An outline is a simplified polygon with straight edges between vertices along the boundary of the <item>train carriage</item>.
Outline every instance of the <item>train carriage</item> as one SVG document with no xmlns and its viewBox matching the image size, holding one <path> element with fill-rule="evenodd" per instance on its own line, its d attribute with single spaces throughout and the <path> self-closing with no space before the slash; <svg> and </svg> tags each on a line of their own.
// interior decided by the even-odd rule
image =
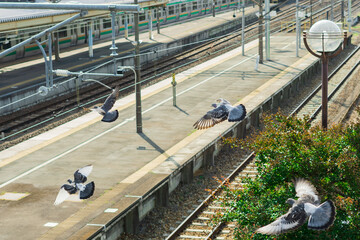
<svg viewBox="0 0 360 240">
<path fill-rule="evenodd" d="M 39 10 L 34 11 L 26 9 L 22 10 L 16 9 L 16 17 L 11 13 L 14 9 L 0 9 L 0 36 L 0 52 L 7 49 L 57 23 L 77 13 L 76 11 L 54 10 L 49 11 Z M 163 7 L 152 7 L 145 4 L 144 12 L 139 15 L 139 29 L 147 29 L 150 21 L 152 21 L 153 26 L 156 26 L 157 20 L 157 14 L 159 14 L 159 20 L 161 24 L 182 21 L 205 14 L 209 14 L 214 4 L 215 11 L 223 11 L 231 9 L 237 5 L 239 1 L 227 0 L 187 0 L 177 1 L 164 2 Z M 91 11 L 88 15 L 56 31 L 54 34 L 59 37 L 59 48 L 63 49 L 68 47 L 87 43 L 88 39 L 89 29 L 91 26 L 94 41 L 102 39 L 110 38 L 112 33 L 111 20 L 109 13 L 105 13 L 100 11 Z M 15 51 L 0 59 L 1 63 L 42 53 L 36 43 L 31 43 Z M 118 11 L 116 19 L 116 35 L 123 35 L 127 26 L 130 32 L 132 31 L 134 22 L 133 14 L 126 14 Z M 37 40 L 45 47 L 47 43 L 44 36 L 43 39 Z M 129 3 L 134 3 L 127 1 L 121 1 L 120 4 Z M 68 0 L 63 0 L 62 3 L 68 2 Z M 1 15 L 2 11 L 7 13 Z M 150 1 L 138 2 L 145 3 Z M 157 1 L 158 4 L 162 1 Z"/>
</svg>

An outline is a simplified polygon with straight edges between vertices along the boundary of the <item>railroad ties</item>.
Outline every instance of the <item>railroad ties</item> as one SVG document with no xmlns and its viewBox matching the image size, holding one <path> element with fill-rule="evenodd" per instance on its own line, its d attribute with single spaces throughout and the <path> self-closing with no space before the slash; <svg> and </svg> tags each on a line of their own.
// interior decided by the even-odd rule
<svg viewBox="0 0 360 240">
<path fill-rule="evenodd" d="M 224 223 L 219 223 L 215 227 L 211 220 L 216 216 L 221 216 L 227 209 L 221 205 L 221 199 L 223 196 L 220 185 L 205 201 L 198 201 L 201 203 L 183 222 L 167 239 L 186 239 L 190 240 L 195 239 L 231 239 L 236 226 L 236 222 Z M 238 189 L 243 187 L 245 183 L 241 181 L 246 177 L 256 178 L 257 172 L 256 167 L 252 160 L 254 156 L 251 154 L 243 158 L 239 164 L 239 166 L 234 166 L 235 170 L 228 177 L 229 180 L 228 187 L 232 189 Z M 176 231 L 180 232 L 177 235 Z M 201 207 L 203 204 L 205 207 Z M 184 229 L 182 231 L 178 229 Z"/>
</svg>

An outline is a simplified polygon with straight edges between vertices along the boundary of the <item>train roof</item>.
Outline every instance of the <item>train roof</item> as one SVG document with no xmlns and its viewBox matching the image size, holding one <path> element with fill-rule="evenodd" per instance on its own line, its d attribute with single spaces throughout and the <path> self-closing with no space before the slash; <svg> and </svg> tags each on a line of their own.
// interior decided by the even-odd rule
<svg viewBox="0 0 360 240">
<path fill-rule="evenodd" d="M 37 18 L 41 18 L 59 15 L 75 13 L 80 12 L 75 10 L 60 10 L 38 9 L 10 9 L 0 8 L 0 23 L 12 22 L 25 20 Z M 134 1 L 128 0 L 63 0 L 59 3 L 78 4 L 134 4 Z M 167 0 L 160 1 L 156 0 L 139 0 L 138 3 L 140 6 L 144 8 L 155 5 L 165 5 L 167 2 Z M 48 3 L 47 0 L 36 0 L 37 3 Z M 48 4 L 57 4 L 55 3 L 50 3 Z"/>
</svg>

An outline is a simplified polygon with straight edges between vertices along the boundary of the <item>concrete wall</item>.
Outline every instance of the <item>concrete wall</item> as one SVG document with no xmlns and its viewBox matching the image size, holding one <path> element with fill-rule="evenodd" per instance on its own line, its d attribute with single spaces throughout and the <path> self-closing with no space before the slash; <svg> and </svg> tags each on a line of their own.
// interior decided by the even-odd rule
<svg viewBox="0 0 360 240">
<path fill-rule="evenodd" d="M 201 168 L 205 168 L 213 164 L 217 155 L 221 149 L 222 136 L 244 138 L 251 127 L 258 127 L 260 122 L 261 115 L 265 112 L 276 112 L 283 102 L 289 101 L 291 97 L 296 96 L 299 91 L 307 84 L 307 80 L 313 75 L 321 69 L 320 61 L 316 61 L 301 73 L 280 89 L 264 101 L 258 106 L 248 113 L 245 119 L 229 129 L 191 157 L 181 166 L 175 170 L 166 178 L 145 195 L 141 201 L 136 202 L 136 207 L 134 206 L 132 211 L 125 211 L 117 216 L 117 220 L 112 222 L 110 226 L 100 229 L 89 238 L 98 240 L 103 239 L 117 239 L 119 233 L 124 231 L 130 233 L 135 233 L 140 220 L 155 206 L 166 206 L 168 202 L 168 198 L 170 193 L 175 190 L 180 183 L 186 184 L 192 181 L 195 172 Z M 153 203 L 154 199 L 157 202 Z"/>
<path fill-rule="evenodd" d="M 142 56 L 141 54 L 140 61 L 143 66 L 166 56 L 170 56 L 188 49 L 189 47 L 185 45 L 225 34 L 240 28 L 242 22 L 238 20 L 234 20 L 204 31 L 195 33 L 178 40 L 174 40 L 173 42 L 155 44 L 141 50 Z M 15 93 L 9 96 L 5 96 L 0 99 L 0 106 L 10 105 L 4 108 L 0 109 L 0 116 L 12 113 L 21 109 L 38 104 L 75 91 L 76 89 L 76 79 L 72 78 L 64 83 L 64 79 L 54 84 L 54 88 L 51 88 L 46 96 L 42 96 L 38 94 L 38 89 L 31 89 Z M 101 73 L 113 73 L 114 64 L 111 60 L 109 62 L 98 67 L 90 72 Z M 117 66 L 134 66 L 134 62 L 133 58 L 117 59 Z M 246 25 L 257 20 L 256 14 L 250 14 L 246 16 Z M 92 76 L 92 79 L 102 80 L 105 78 Z M 90 84 L 82 82 L 81 87 Z M 124 57 L 125 56 L 119 56 L 119 58 Z M 150 54 L 143 54 L 147 52 Z"/>
</svg>

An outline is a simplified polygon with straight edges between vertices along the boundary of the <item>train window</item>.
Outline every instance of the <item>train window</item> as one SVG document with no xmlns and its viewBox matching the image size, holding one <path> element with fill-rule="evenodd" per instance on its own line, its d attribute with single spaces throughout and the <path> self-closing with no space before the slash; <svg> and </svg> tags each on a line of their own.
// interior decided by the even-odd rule
<svg viewBox="0 0 360 240">
<path fill-rule="evenodd" d="M 58 32 L 59 36 L 59 38 L 67 37 L 67 27 L 62 27 L 64 28 L 60 28 Z"/>
<path fill-rule="evenodd" d="M 174 15 L 175 13 L 175 7 L 173 6 L 169 6 L 168 9 L 169 13 L 167 14 L 171 15 Z"/>
<path fill-rule="evenodd" d="M 103 29 L 111 28 L 112 24 L 111 23 L 111 19 L 103 19 Z"/>
<path fill-rule="evenodd" d="M 193 2 L 192 9 L 192 10 L 196 10 L 197 8 L 197 2 Z"/>
<path fill-rule="evenodd" d="M 226 0 L 222 0 L 222 2 L 223 4 L 227 2 Z"/>
<path fill-rule="evenodd" d="M 94 30 L 99 30 L 100 28 L 100 20 L 94 20 Z"/>
<path fill-rule="evenodd" d="M 139 21 L 144 21 L 146 18 L 145 13 L 141 13 L 139 16 Z"/>
<path fill-rule="evenodd" d="M 86 25 L 85 24 L 81 24 L 80 31 L 80 33 L 85 33 L 86 29 Z"/>
<path fill-rule="evenodd" d="M 186 6 L 186 4 L 181 4 L 181 11 L 182 13 L 187 11 Z"/>
</svg>

